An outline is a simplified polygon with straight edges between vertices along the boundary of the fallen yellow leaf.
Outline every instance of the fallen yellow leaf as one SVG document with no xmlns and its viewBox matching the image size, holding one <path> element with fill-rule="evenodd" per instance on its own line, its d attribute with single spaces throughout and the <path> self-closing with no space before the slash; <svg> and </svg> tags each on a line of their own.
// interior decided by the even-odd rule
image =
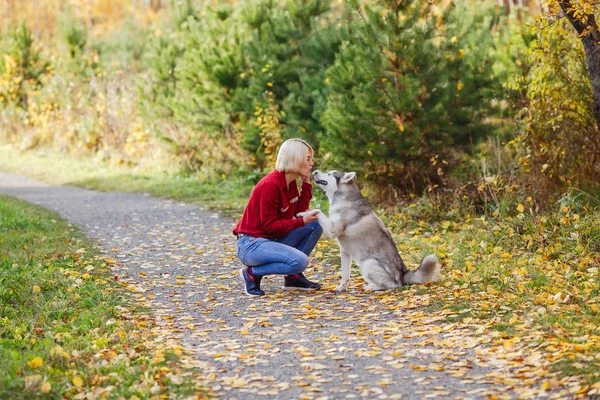
<svg viewBox="0 0 600 400">
<path fill-rule="evenodd" d="M 83 384 L 83 381 L 81 377 L 77 376 L 72 379 L 72 381 L 73 385 L 77 387 L 77 388 L 81 388 Z"/>
<path fill-rule="evenodd" d="M 48 382 L 43 382 L 40 387 L 40 392 L 44 394 L 46 394 L 50 392 L 51 390 L 51 384 Z"/>
<path fill-rule="evenodd" d="M 38 357 L 35 357 L 31 360 L 27 362 L 28 366 L 33 369 L 37 369 L 40 368 L 43 364 L 43 360 L 41 357 L 37 356 Z"/>
</svg>

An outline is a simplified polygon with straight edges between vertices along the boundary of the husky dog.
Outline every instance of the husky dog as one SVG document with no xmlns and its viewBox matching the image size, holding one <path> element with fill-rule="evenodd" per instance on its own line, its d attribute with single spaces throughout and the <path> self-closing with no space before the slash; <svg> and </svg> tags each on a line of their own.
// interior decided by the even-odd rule
<svg viewBox="0 0 600 400">
<path fill-rule="evenodd" d="M 356 172 L 331 171 L 326 173 L 317 170 L 312 173 L 315 184 L 325 191 L 330 203 L 329 218 L 322 211 L 317 215 L 320 224 L 329 237 L 337 239 L 340 247 L 342 278 L 341 283 L 335 290 L 339 293 L 345 291 L 350 275 L 350 267 L 353 259 L 360 268 L 361 274 L 367 283 L 366 290 L 383 290 L 400 287 L 404 285 L 428 282 L 436 280 L 440 267 L 437 257 L 432 254 L 425 257 L 417 270 L 411 271 L 407 269 L 400 256 L 391 235 L 380 218 L 376 215 L 368 201 L 361 193 L 356 183 Z"/>
</svg>

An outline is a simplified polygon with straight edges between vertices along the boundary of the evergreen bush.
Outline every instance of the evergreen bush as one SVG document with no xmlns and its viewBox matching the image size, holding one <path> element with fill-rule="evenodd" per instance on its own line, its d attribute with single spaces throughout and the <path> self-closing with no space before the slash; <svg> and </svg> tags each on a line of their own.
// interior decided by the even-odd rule
<svg viewBox="0 0 600 400">
<path fill-rule="evenodd" d="M 328 88 L 325 84 L 325 71 L 333 64 L 337 50 L 342 42 L 341 15 L 331 11 L 331 1 L 312 0 L 308 1 L 290 0 L 280 5 L 275 5 L 271 2 L 265 2 L 248 8 L 245 13 L 246 21 L 252 31 L 242 44 L 247 65 L 243 75 L 247 80 L 247 86 L 241 87 L 234 101 L 237 101 L 236 107 L 246 120 L 253 121 L 252 114 L 271 106 L 271 101 L 279 106 L 282 139 L 293 137 L 304 137 L 318 149 L 318 136 L 323 129 L 320 118 L 321 113 L 324 108 Z M 260 162 L 263 150 L 260 135 L 259 124 L 246 124 L 245 129 L 245 148 L 257 155 Z"/>
<path fill-rule="evenodd" d="M 147 28 L 139 25 L 135 20 L 129 19 L 122 22 L 118 28 L 111 32 L 110 36 L 94 41 L 93 47 L 98 53 L 100 58 L 99 63 L 102 69 L 110 72 L 121 71 L 125 69 L 137 72 L 140 70 L 140 64 L 147 46 L 148 36 Z"/>
<path fill-rule="evenodd" d="M 440 182 L 445 173 L 460 162 L 460 154 L 470 150 L 480 138 L 493 134 L 494 128 L 489 118 L 495 112 L 492 100 L 502 94 L 500 83 L 493 71 L 494 60 L 490 58 L 493 17 L 480 7 L 470 8 L 468 2 L 406 1 L 382 1 L 364 8 L 355 3 L 349 28 L 350 36 L 337 54 L 335 65 L 327 71 L 327 81 L 331 88 L 327 108 L 321 118 L 326 129 L 321 138 L 322 154 L 334 166 L 358 170 L 384 185 L 390 185 L 419 192 L 428 184 Z"/>
<path fill-rule="evenodd" d="M 324 83 L 324 72 L 334 61 L 337 48 L 341 42 L 338 25 L 325 19 L 330 18 L 328 1 L 309 1 L 290 0 L 280 5 L 271 1 L 241 2 L 234 8 L 223 6 L 196 10 L 186 2 L 176 6 L 166 29 L 157 34 L 152 40 L 145 58 L 148 76 L 142 84 L 142 103 L 145 114 L 155 120 L 169 121 L 171 129 L 159 131 L 160 136 L 187 159 L 192 168 L 206 168 L 215 157 L 233 165 L 264 168 L 266 161 L 265 135 L 270 136 L 275 132 L 283 139 L 292 136 L 303 136 L 316 143 L 317 133 L 321 128 L 317 104 L 324 108 L 327 87 Z M 263 114 L 264 110 L 269 110 L 270 120 L 268 133 L 264 131 Z M 250 156 L 240 157 L 238 145 L 246 150 Z M 207 140 L 215 150 L 206 154 Z M 235 148 L 229 155 L 225 147 Z M 273 127 L 273 121 L 277 121 L 278 127 Z"/>
<path fill-rule="evenodd" d="M 58 68 L 65 72 L 77 77 L 82 77 L 89 76 L 88 69 L 90 66 L 85 55 L 85 50 L 88 43 L 87 34 L 85 27 L 82 21 L 73 15 L 71 6 L 67 6 L 63 12 L 58 16 L 59 22 L 59 47 Z"/>
<path fill-rule="evenodd" d="M 0 38 L 0 52 L 3 58 L 0 61 L 0 104 L 8 108 L 15 107 L 20 110 L 26 110 L 27 108 L 29 93 L 38 89 L 43 75 L 46 71 L 48 64 L 41 55 L 41 49 L 35 45 L 31 32 L 23 21 L 14 29 L 8 32 L 4 37 Z"/>
</svg>

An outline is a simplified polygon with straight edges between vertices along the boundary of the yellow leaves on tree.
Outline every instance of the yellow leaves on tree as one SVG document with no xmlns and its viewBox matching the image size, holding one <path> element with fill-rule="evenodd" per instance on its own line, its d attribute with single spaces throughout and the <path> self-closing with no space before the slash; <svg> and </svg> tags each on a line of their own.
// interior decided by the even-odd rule
<svg viewBox="0 0 600 400">
<path fill-rule="evenodd" d="M 277 105 L 274 100 L 272 92 L 268 92 L 268 107 L 264 110 L 258 106 L 255 114 L 257 117 L 256 125 L 259 126 L 260 130 L 259 134 L 261 138 L 261 142 L 264 147 L 265 161 L 265 167 L 268 169 L 273 169 L 277 155 L 276 151 L 282 145 L 282 140 L 280 130 L 280 113 Z"/>
</svg>

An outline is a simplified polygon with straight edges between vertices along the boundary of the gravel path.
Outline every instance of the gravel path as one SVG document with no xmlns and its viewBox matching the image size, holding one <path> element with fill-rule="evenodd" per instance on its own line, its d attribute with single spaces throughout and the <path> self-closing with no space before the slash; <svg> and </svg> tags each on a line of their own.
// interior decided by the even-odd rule
<svg viewBox="0 0 600 400">
<path fill-rule="evenodd" d="M 134 285 L 137 296 L 142 296 L 151 304 L 158 319 L 169 321 L 175 335 L 186 348 L 193 350 L 210 386 L 218 397 L 230 399 L 266 399 L 311 398 L 334 399 L 357 398 L 389 399 L 529 397 L 527 386 L 537 384 L 539 366 L 521 351 L 496 345 L 483 326 L 450 324 L 441 316 L 425 315 L 420 306 L 428 303 L 429 296 L 408 291 L 365 293 L 357 278 L 353 278 L 347 294 L 337 296 L 333 291 L 339 279 L 339 270 L 323 264 L 310 265 L 306 275 L 322 283 L 325 289 L 318 292 L 285 292 L 281 290 L 282 277 L 265 278 L 264 288 L 268 296 L 254 298 L 244 295 L 238 273 L 240 265 L 235 256 L 235 239 L 231 233 L 235 222 L 195 205 L 152 197 L 145 194 L 103 193 L 66 186 L 52 186 L 25 178 L 0 172 L 0 192 L 55 210 L 94 239 L 105 254 L 116 260 L 114 272 Z"/>
</svg>

